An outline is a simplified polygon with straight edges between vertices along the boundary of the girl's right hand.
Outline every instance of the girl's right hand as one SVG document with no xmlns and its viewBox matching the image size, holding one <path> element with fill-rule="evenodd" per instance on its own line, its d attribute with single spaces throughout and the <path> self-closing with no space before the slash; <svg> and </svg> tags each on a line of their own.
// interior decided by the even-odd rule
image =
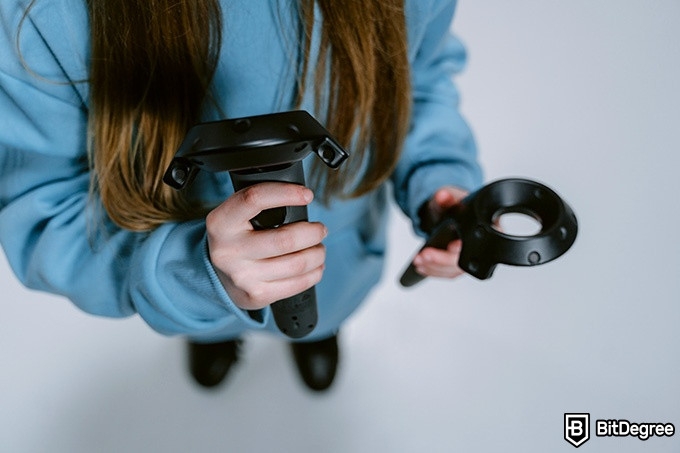
<svg viewBox="0 0 680 453">
<path fill-rule="evenodd" d="M 209 256 L 220 280 L 228 294 L 238 307 L 249 310 L 261 309 L 274 302 L 297 294 L 315 285 L 321 280 L 325 259 L 325 248 L 321 242 L 327 234 L 327 228 L 321 223 L 301 221 L 266 230 L 255 230 L 249 221 L 263 210 L 277 207 L 309 205 L 313 198 L 313 191 L 303 186 L 291 183 L 273 182 L 263 182 L 248 187 L 237 192 L 208 214 L 206 222 Z"/>
</svg>

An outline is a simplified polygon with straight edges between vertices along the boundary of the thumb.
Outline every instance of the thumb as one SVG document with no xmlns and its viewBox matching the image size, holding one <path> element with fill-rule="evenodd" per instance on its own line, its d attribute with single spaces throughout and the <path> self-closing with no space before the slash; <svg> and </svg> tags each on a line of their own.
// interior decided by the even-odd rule
<svg viewBox="0 0 680 453">
<path fill-rule="evenodd" d="M 436 191 L 429 204 L 431 209 L 435 213 L 440 213 L 444 210 L 460 202 L 467 194 L 467 192 L 452 186 L 445 186 Z"/>
<path fill-rule="evenodd" d="M 458 202 L 459 200 L 450 189 L 446 188 L 440 188 L 434 195 L 433 200 L 437 207 L 444 209 L 452 206 Z"/>
</svg>

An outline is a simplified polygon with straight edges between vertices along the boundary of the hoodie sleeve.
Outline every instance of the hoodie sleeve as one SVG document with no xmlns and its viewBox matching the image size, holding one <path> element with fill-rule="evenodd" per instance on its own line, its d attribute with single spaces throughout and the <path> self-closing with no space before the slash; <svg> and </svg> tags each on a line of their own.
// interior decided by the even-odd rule
<svg viewBox="0 0 680 453">
<path fill-rule="evenodd" d="M 58 2 L 39 2 L 22 24 L 17 47 L 17 32 L 23 13 L 18 2 L 4 2 L 0 9 L 0 243 L 15 274 L 26 287 L 64 296 L 85 312 L 108 317 L 123 317 L 137 313 L 154 329 L 164 334 L 201 334 L 219 330 L 263 327 L 266 322 L 258 322 L 233 304 L 220 283 L 208 258 L 204 221 L 168 223 L 149 233 L 130 232 L 116 227 L 101 213 L 101 206 L 89 190 L 90 174 L 87 157 L 87 86 L 85 82 L 87 53 L 86 18 L 82 5 L 74 10 L 71 0 Z"/>
<path fill-rule="evenodd" d="M 467 190 L 475 190 L 482 182 L 482 172 L 477 160 L 477 149 L 470 129 L 458 111 L 459 97 L 452 77 L 463 68 L 466 60 L 465 50 L 460 42 L 449 32 L 456 4 L 455 0 L 434 0 L 429 2 L 415 1 L 407 2 L 407 23 L 409 27 L 409 54 L 411 61 L 412 94 L 413 98 L 411 126 L 400 160 L 392 176 L 396 201 L 405 214 L 412 220 L 416 234 L 423 235 L 417 210 L 443 185 L 452 185 Z"/>
</svg>

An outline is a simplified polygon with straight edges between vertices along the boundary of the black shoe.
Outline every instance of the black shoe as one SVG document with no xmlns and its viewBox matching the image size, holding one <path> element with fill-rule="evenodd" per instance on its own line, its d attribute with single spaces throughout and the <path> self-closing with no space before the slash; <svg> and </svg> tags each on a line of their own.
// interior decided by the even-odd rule
<svg viewBox="0 0 680 453">
<path fill-rule="evenodd" d="M 336 374 L 339 353 L 337 337 L 333 336 L 324 340 L 313 342 L 299 342 L 291 343 L 292 350 L 297 367 L 300 374 L 307 387 L 315 391 L 324 391 L 330 387 Z"/>
<path fill-rule="evenodd" d="M 240 340 L 231 340 L 217 343 L 197 343 L 189 341 L 188 345 L 189 357 L 189 365 L 191 374 L 197 383 L 204 387 L 214 387 L 220 384 L 224 380 L 232 366 L 238 359 Z"/>
</svg>

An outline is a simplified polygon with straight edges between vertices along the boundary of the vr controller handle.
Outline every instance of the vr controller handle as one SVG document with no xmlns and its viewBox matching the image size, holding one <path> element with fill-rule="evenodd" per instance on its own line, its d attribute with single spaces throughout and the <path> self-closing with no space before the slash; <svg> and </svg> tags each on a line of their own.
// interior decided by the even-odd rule
<svg viewBox="0 0 680 453">
<path fill-rule="evenodd" d="M 296 295 L 274 302 L 271 306 L 275 321 L 281 332 L 292 338 L 301 338 L 309 334 L 316 326 L 318 319 L 315 287 L 312 287 Z M 246 171 L 230 172 L 233 188 L 237 191 L 249 186 L 266 181 L 275 182 L 288 182 L 296 184 L 305 185 L 302 161 L 298 161 L 293 163 L 274 167 L 269 169 L 265 168 L 254 169 Z M 300 221 L 308 221 L 307 206 L 288 206 L 268 209 L 263 211 L 250 221 L 256 230 L 277 228 L 282 225 Z"/>
<path fill-rule="evenodd" d="M 456 229 L 456 222 L 451 218 L 445 218 L 437 227 L 418 253 L 427 247 L 432 247 L 445 250 L 450 242 L 460 237 Z M 400 284 L 405 287 L 409 287 L 415 285 L 427 277 L 417 273 L 413 260 L 400 279 Z"/>
</svg>

